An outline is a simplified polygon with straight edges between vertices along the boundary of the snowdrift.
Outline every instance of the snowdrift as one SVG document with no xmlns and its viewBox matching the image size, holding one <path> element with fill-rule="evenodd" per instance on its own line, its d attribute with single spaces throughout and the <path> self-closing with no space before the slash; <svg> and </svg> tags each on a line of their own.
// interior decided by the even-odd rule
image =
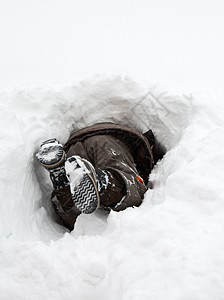
<svg viewBox="0 0 224 300">
<path fill-rule="evenodd" d="M 1 94 L 1 122 L 0 174 L 1 200 L 0 204 L 1 266 L 0 279 L 1 299 L 92 299 L 105 300 L 120 299 L 124 300 L 169 299 L 175 300 L 204 299 L 223 299 L 224 255 L 224 202 L 223 175 L 224 157 L 223 120 L 224 110 L 222 105 L 208 97 L 177 96 L 169 95 L 158 88 L 141 85 L 130 79 L 117 77 L 110 78 L 101 76 L 60 89 L 40 88 L 25 90 L 17 90 L 10 94 Z M 46 172 L 43 168 L 39 167 L 34 158 L 34 154 L 42 140 L 54 137 L 64 144 L 72 130 L 103 121 L 110 121 L 130 126 L 142 132 L 151 128 L 155 134 L 160 149 L 166 153 L 162 160 L 157 164 L 150 176 L 154 188 L 147 191 L 143 204 L 138 208 L 131 208 L 119 213 L 112 212 L 108 215 L 99 211 L 90 215 L 80 215 L 74 231 L 70 233 L 63 227 L 56 223 L 49 204 L 49 199 L 52 187 Z"/>
</svg>

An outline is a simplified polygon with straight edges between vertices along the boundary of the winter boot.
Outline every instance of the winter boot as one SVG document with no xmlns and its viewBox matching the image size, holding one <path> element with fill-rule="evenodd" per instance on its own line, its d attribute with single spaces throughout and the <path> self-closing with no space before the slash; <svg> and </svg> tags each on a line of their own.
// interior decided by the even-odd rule
<svg viewBox="0 0 224 300">
<path fill-rule="evenodd" d="M 54 189 L 58 190 L 70 184 L 66 175 L 64 164 L 65 166 L 65 153 L 61 144 L 55 139 L 49 139 L 42 143 L 40 147 L 38 152 L 36 153 L 36 157 L 40 164 L 46 168 L 49 172 L 50 173 L 50 177 L 52 181 Z"/>
<path fill-rule="evenodd" d="M 88 161 L 78 156 L 72 156 L 67 159 L 65 163 L 65 170 L 70 182 L 70 188 L 73 200 L 75 205 L 79 210 L 81 212 L 87 214 L 94 212 L 98 208 L 100 204 L 100 197 L 99 195 L 103 193 L 107 186 L 108 180 L 106 172 L 99 169 L 95 169 L 92 164 Z"/>
</svg>

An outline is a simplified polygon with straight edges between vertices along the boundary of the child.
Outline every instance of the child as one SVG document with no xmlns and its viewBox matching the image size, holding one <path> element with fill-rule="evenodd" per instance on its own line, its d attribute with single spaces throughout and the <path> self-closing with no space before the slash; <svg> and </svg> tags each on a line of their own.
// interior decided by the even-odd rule
<svg viewBox="0 0 224 300">
<path fill-rule="evenodd" d="M 112 123 L 100 123 L 85 128 L 74 133 L 70 137 L 63 147 L 56 139 L 51 139 L 42 143 L 36 156 L 40 164 L 44 166 L 48 171 L 53 184 L 54 189 L 52 199 L 56 212 L 61 218 L 63 223 L 69 230 L 73 230 L 76 219 L 80 213 L 92 213 L 99 207 L 106 209 L 118 211 L 123 210 L 128 207 L 139 206 L 147 189 L 148 178 L 154 164 L 153 152 L 154 138 L 152 131 L 142 134 L 132 129 Z"/>
</svg>

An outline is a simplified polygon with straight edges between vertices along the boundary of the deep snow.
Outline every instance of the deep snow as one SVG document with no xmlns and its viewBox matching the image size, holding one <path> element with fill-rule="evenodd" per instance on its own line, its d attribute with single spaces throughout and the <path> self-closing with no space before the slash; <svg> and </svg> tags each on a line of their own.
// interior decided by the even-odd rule
<svg viewBox="0 0 224 300">
<path fill-rule="evenodd" d="M 109 1 L 41 0 L 37 1 L 21 0 L 0 1 L 0 33 L 1 39 L 0 70 L 0 97 L 0 261 L 0 299 L 38 300 L 42 299 L 115 300 L 224 300 L 224 237 L 223 168 L 224 164 L 223 143 L 224 112 L 223 95 L 224 59 L 223 14 L 223 0 L 190 0 L 186 1 L 172 0 L 117 0 Z M 146 193 L 144 202 L 141 207 L 118 213 L 112 212 L 108 215 L 99 211 L 91 215 L 80 216 L 74 231 L 70 233 L 55 223 L 49 204 L 51 185 L 47 174 L 36 162 L 34 154 L 44 139 L 55 137 L 62 143 L 66 141 L 71 130 L 104 120 L 114 121 L 144 131 L 151 127 L 166 155 L 149 176 L 155 187 Z"/>
<path fill-rule="evenodd" d="M 129 78 L 99 76 L 61 89 L 35 89 L 19 90 L 1 96 L 1 179 L 1 200 L 0 204 L 1 226 L 1 270 L 0 274 L 1 299 L 100 299 L 104 300 L 117 299 L 173 299 L 204 299 L 223 299 L 224 291 L 223 279 L 224 275 L 224 233 L 223 169 L 224 161 L 223 146 L 224 108 L 218 103 L 198 94 L 197 97 L 169 95 L 158 88 L 139 84 Z M 37 165 L 34 155 L 39 145 L 44 139 L 55 137 L 63 144 L 72 129 L 78 129 L 93 123 L 108 120 L 131 126 L 141 131 L 152 128 L 160 145 L 166 152 L 165 156 L 157 165 L 150 176 L 155 188 L 147 191 L 143 204 L 138 208 L 130 208 L 120 213 L 112 212 L 108 215 L 99 211 L 91 215 L 80 215 L 74 231 L 70 233 L 55 223 L 49 207 L 51 187 L 46 171 Z"/>
</svg>

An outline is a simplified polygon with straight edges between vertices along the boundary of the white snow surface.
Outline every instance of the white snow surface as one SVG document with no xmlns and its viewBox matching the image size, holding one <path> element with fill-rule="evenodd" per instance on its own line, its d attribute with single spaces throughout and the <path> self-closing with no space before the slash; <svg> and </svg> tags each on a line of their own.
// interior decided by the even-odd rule
<svg viewBox="0 0 224 300">
<path fill-rule="evenodd" d="M 0 254 L 0 300 L 7 300 L 68 300 L 224 300 L 224 172 L 224 131 L 223 79 L 224 75 L 224 20 L 223 16 L 224 2 L 220 0 L 190 0 L 186 1 L 170 0 L 117 0 L 109 1 L 41 0 L 37 1 L 21 0 L 0 1 L 0 31 L 1 41 L 0 70 L 0 97 Z M 101 121 L 113 121 L 143 131 L 152 128 L 161 147 L 167 151 L 150 176 L 154 188 L 145 194 L 144 203 L 138 208 L 130 208 L 122 212 L 106 214 L 100 211 L 90 215 L 81 215 L 78 219 L 75 230 L 71 233 L 56 223 L 49 201 L 52 188 L 48 174 L 36 161 L 35 153 L 42 141 L 54 137 L 64 145 L 71 131 Z"/>
<path fill-rule="evenodd" d="M 171 95 L 158 88 L 139 83 L 127 77 L 118 77 L 99 76 L 59 89 L 48 88 L 23 89 L 8 93 L 1 94 L 1 114 L 0 183 L 1 191 L 0 214 L 1 253 L 0 286 L 1 292 L 0 299 L 53 299 L 144 300 L 148 299 L 199 300 L 224 300 L 224 190 L 223 185 L 224 149 L 223 129 L 224 125 L 224 109 L 221 103 L 203 95 L 185 96 Z M 46 170 L 37 163 L 34 155 L 43 140 L 56 137 L 63 145 L 72 131 L 101 121 L 110 121 L 129 126 L 143 132 L 151 127 L 160 145 L 166 152 L 165 156 L 156 166 L 150 176 L 154 188 L 147 191 L 142 205 L 137 208 L 130 208 L 118 213 L 113 211 L 108 214 L 100 211 L 79 217 L 74 231 L 70 232 L 56 223 L 49 202 L 52 187 Z"/>
</svg>

